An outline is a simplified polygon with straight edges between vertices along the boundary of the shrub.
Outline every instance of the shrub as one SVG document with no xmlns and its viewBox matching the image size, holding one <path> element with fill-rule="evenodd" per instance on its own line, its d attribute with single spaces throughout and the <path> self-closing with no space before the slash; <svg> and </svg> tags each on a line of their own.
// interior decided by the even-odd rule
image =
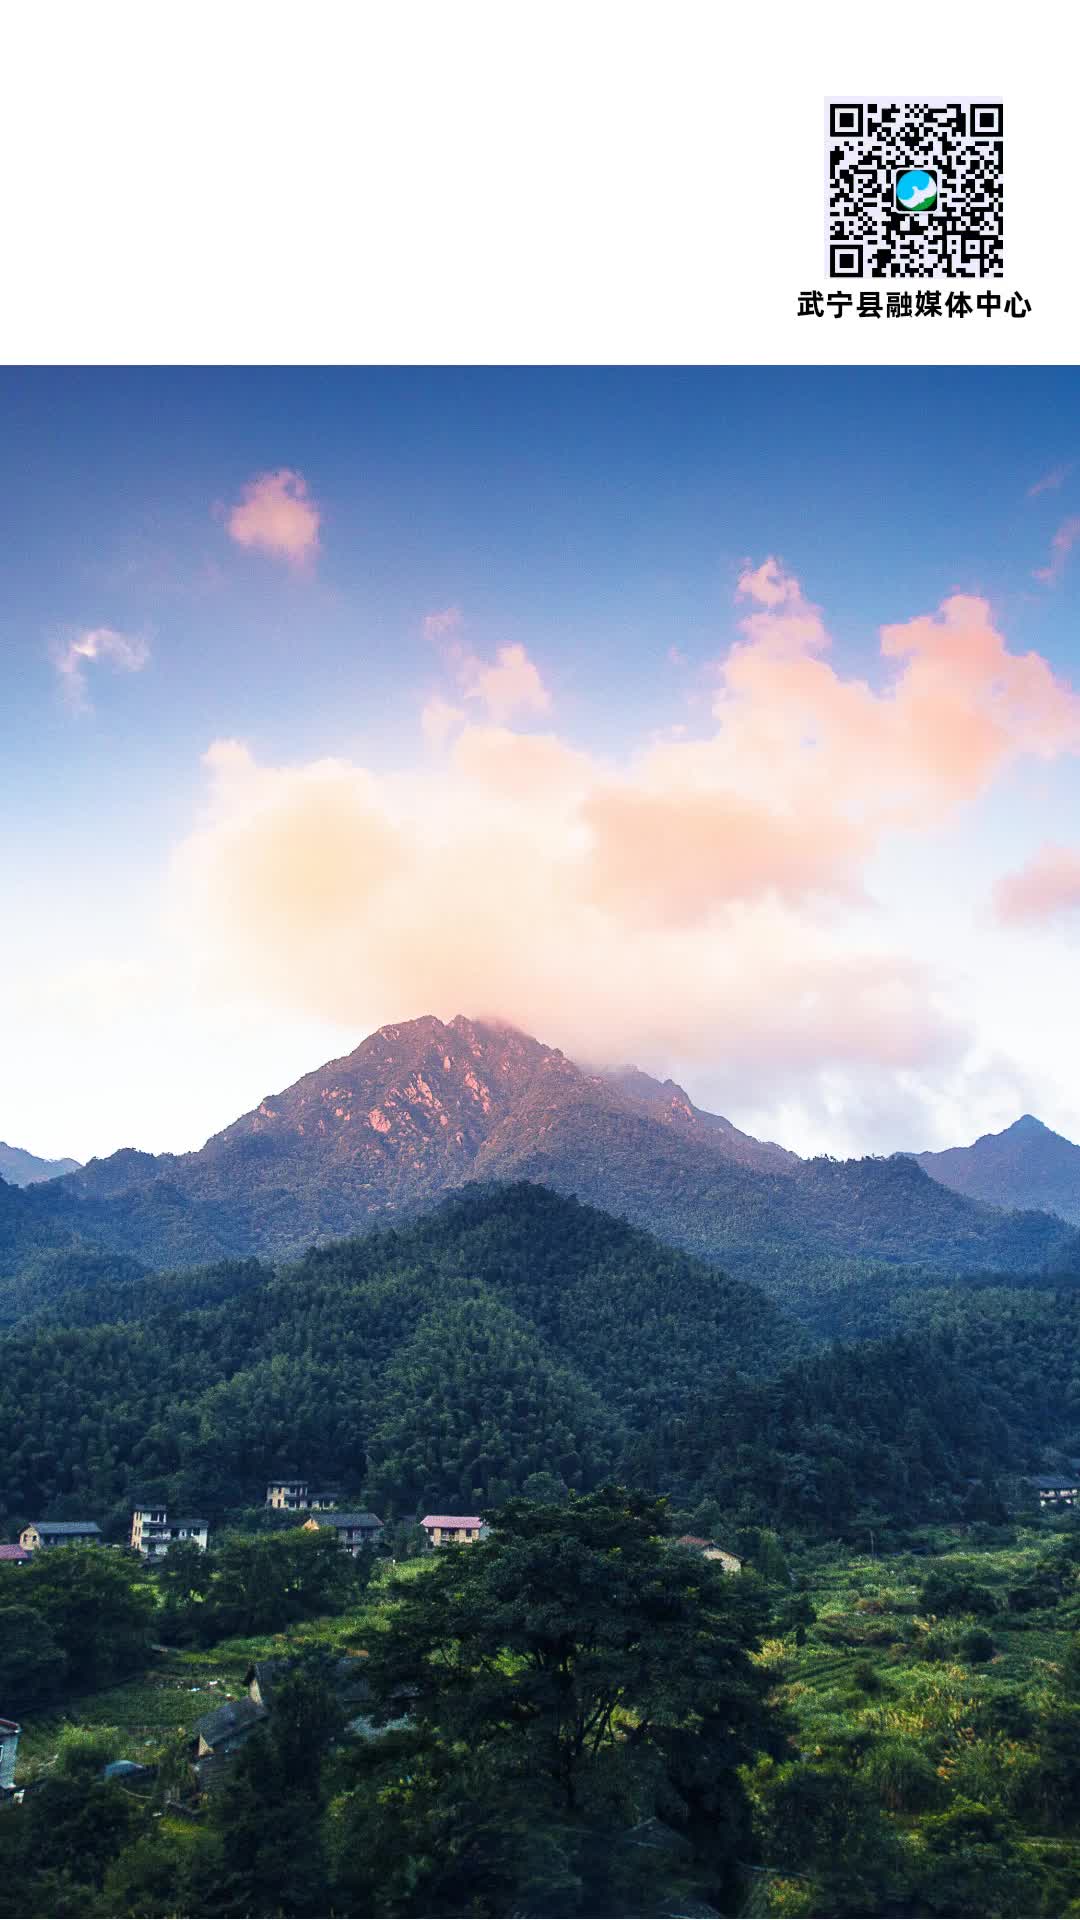
<svg viewBox="0 0 1080 1920">
<path fill-rule="evenodd" d="M 992 1637 L 986 1629 L 981 1627 L 973 1627 L 964 1632 L 960 1637 L 958 1650 L 962 1658 L 970 1664 L 980 1664 L 988 1661 L 994 1656 L 995 1646 Z"/>
<path fill-rule="evenodd" d="M 1035 1712 L 1030 1700 L 1019 1686 L 996 1686 L 979 1697 L 977 1708 L 977 1718 L 980 1728 L 1003 1734 L 1014 1740 L 1025 1740 L 1033 1733 L 1036 1722 Z"/>
<path fill-rule="evenodd" d="M 889 1738 L 878 1741 L 863 1768 L 863 1777 L 874 1790 L 884 1807 L 892 1812 L 915 1813 L 931 1810 L 941 1805 L 945 1797 L 945 1789 L 931 1761 L 923 1749 L 911 1739 Z"/>
<path fill-rule="evenodd" d="M 862 1692 L 868 1694 L 876 1694 L 880 1692 L 882 1687 L 882 1680 L 880 1674 L 869 1661 L 860 1661 L 854 1666 L 851 1677 L 854 1685 Z"/>
<path fill-rule="evenodd" d="M 997 1612 L 999 1605 L 990 1590 L 974 1581 L 956 1578 L 941 1572 L 933 1572 L 925 1582 L 920 1593 L 920 1604 L 925 1611 L 940 1616 L 961 1613 L 989 1616 Z"/>
</svg>

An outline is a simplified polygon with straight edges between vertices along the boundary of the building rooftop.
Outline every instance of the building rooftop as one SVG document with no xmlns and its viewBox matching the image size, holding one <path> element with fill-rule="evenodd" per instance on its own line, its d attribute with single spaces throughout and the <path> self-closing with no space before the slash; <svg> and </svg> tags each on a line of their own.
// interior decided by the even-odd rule
<svg viewBox="0 0 1080 1920">
<path fill-rule="evenodd" d="M 371 1699 L 371 1685 L 365 1671 L 365 1655 L 344 1655 L 327 1659 L 320 1670 L 340 1701 L 345 1704 L 364 1704 Z M 245 1674 L 245 1684 L 250 1688 L 257 1684 L 263 1706 L 269 1711 L 273 1707 L 276 1688 L 281 1681 L 296 1669 L 297 1659 L 286 1656 L 253 1662 Z"/>
<path fill-rule="evenodd" d="M 72 1535 L 81 1534 L 96 1535 L 101 1532 L 97 1523 L 85 1521 L 36 1520 L 30 1523 L 38 1532 L 59 1535 Z"/>
<path fill-rule="evenodd" d="M 370 1512 L 341 1511 L 332 1509 L 323 1511 L 318 1524 L 344 1529 L 355 1528 L 380 1528 L 384 1525 L 380 1517 Z"/>
<path fill-rule="evenodd" d="M 27 1550 L 16 1544 L 0 1544 L 0 1561 L 28 1561 L 32 1556 Z"/>
<path fill-rule="evenodd" d="M 198 1721 L 194 1728 L 194 1734 L 212 1748 L 252 1727 L 265 1717 L 265 1709 L 256 1704 L 250 1697 L 244 1696 L 235 1701 L 228 1701 Z"/>
<path fill-rule="evenodd" d="M 422 1527 L 436 1527 L 444 1529 L 479 1529 L 483 1523 L 479 1516 L 471 1515 L 426 1515 L 420 1523 Z"/>
</svg>

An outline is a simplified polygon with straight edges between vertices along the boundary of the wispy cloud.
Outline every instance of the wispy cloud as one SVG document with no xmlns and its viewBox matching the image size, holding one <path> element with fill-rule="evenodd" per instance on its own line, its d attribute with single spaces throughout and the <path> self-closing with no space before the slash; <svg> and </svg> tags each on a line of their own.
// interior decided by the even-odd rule
<svg viewBox="0 0 1080 1920">
<path fill-rule="evenodd" d="M 227 532 L 237 544 L 283 559 L 296 568 L 312 562 L 319 546 L 320 508 L 310 496 L 306 481 L 300 473 L 287 467 L 255 477 L 243 488 L 241 500 L 230 509 L 227 521 Z"/>
<path fill-rule="evenodd" d="M 65 696 L 75 708 L 86 712 L 91 707 L 85 669 L 92 663 L 103 661 L 120 671 L 138 672 L 149 662 L 150 650 L 145 640 L 138 636 L 129 636 L 107 626 L 82 630 L 53 644 L 52 656 Z"/>
<path fill-rule="evenodd" d="M 453 731 L 465 721 L 465 711 L 436 694 L 427 700 L 421 712 L 421 729 L 430 746 L 441 747 Z"/>
<path fill-rule="evenodd" d="M 457 637 L 466 623 L 460 608 L 451 607 L 425 616 L 424 636 L 436 646 L 465 699 L 481 703 L 490 719 L 501 725 L 521 713 L 541 714 L 551 710 L 551 696 L 537 667 L 519 642 L 498 648 L 494 660 L 485 660 Z M 432 739 L 432 714 L 436 716 L 434 724 L 446 736 L 445 716 L 454 711 L 439 699 L 425 706 L 424 731 Z"/>
<path fill-rule="evenodd" d="M 423 624 L 424 637 L 428 640 L 434 642 L 440 641 L 448 634 L 460 629 L 464 623 L 463 615 L 460 608 L 452 606 L 444 609 L 432 612 L 425 616 Z"/>
<path fill-rule="evenodd" d="M 1033 570 L 1033 577 L 1044 585 L 1055 585 L 1061 578 L 1069 553 L 1080 537 L 1080 515 L 1073 515 L 1066 519 L 1056 531 L 1050 543 L 1050 559 L 1047 565 Z"/>
<path fill-rule="evenodd" d="M 1005 925 L 1018 925 L 1048 921 L 1080 908 L 1080 850 L 1047 842 L 1024 866 L 1001 879 L 995 891 L 994 906 L 997 919 Z"/>
<path fill-rule="evenodd" d="M 1028 487 L 1026 495 L 1030 498 L 1035 497 L 1046 491 L 1059 488 L 1068 476 L 1072 469 L 1072 462 L 1054 468 L 1041 477 Z"/>
</svg>

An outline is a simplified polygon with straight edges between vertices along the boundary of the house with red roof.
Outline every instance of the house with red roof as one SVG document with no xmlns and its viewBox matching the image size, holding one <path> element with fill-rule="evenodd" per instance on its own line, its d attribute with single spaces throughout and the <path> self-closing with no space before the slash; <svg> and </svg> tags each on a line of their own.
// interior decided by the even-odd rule
<svg viewBox="0 0 1080 1920">
<path fill-rule="evenodd" d="M 742 1562 L 739 1557 L 720 1547 L 713 1541 L 703 1537 L 687 1534 L 677 1538 L 675 1545 L 699 1553 L 701 1557 L 707 1560 L 719 1562 L 724 1572 L 733 1574 L 742 1571 Z"/>
<path fill-rule="evenodd" d="M 475 1515 L 458 1515 L 430 1514 L 423 1517 L 420 1524 L 426 1535 L 428 1547 L 432 1549 L 449 1544 L 476 1542 L 486 1531 L 482 1518 Z"/>
<path fill-rule="evenodd" d="M 28 1550 L 20 1545 L 14 1544 L 0 1544 L 0 1562 L 21 1563 L 30 1560 L 32 1556 Z"/>
</svg>

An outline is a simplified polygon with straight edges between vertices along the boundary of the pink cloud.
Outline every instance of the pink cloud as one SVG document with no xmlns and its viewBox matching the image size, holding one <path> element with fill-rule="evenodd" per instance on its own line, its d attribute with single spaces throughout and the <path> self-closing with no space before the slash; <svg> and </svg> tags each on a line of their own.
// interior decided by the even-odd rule
<svg viewBox="0 0 1080 1920">
<path fill-rule="evenodd" d="M 207 823 L 180 849 L 174 874 L 178 934 L 196 943 L 205 977 L 227 993 L 255 994 L 305 1013 L 352 1023 L 375 1004 L 450 1013 L 466 1004 L 550 1038 L 581 1058 L 646 1052 L 681 1060 L 715 1060 L 719 1034 L 726 1062 L 753 1074 L 756 1087 L 835 1069 L 911 1069 L 950 1056 L 961 1042 L 954 1026 L 937 1011 L 920 966 L 798 911 L 798 899 L 729 900 L 721 926 L 694 916 L 693 860 L 727 858 L 704 819 L 699 840 L 681 856 L 654 816 L 644 823 L 643 863 L 677 861 L 680 872 L 666 899 L 640 898 L 630 856 L 633 822 L 621 848 L 626 864 L 613 878 L 588 857 L 589 798 L 603 777 L 594 760 L 556 739 L 485 727 L 464 730 L 439 769 L 398 779 L 337 762 L 261 767 L 230 742 L 207 760 L 214 787 Z"/>
<path fill-rule="evenodd" d="M 484 663 L 451 632 L 437 640 L 456 682 L 460 705 L 429 704 L 427 732 L 453 742 L 437 760 L 384 775 L 341 762 L 262 768 L 233 742 L 220 747 L 209 764 L 216 789 L 211 821 L 182 851 L 188 886 L 180 918 L 226 982 L 335 1021 L 359 1021 L 373 1005 L 495 1013 L 590 1058 L 645 1053 L 687 1062 L 726 1056 L 762 1082 L 935 1067 L 966 1045 L 964 1018 L 942 1013 L 930 969 L 889 948 L 886 923 L 867 894 L 868 861 L 894 834 L 932 835 L 1019 758 L 1080 751 L 1080 700 L 1038 654 L 1011 651 L 983 599 L 956 593 L 936 611 L 881 629 L 875 685 L 834 665 L 824 618 L 775 559 L 743 574 L 738 635 L 715 665 L 713 719 L 697 736 L 659 737 L 649 715 L 635 748 L 618 763 L 551 734 L 515 730 L 505 716 L 546 712 L 551 696 L 523 647 L 505 647 Z"/>
<path fill-rule="evenodd" d="M 1080 536 L 1080 515 L 1067 518 L 1057 530 L 1050 543 L 1050 559 L 1048 565 L 1033 570 L 1033 577 L 1045 585 L 1055 585 L 1063 573 L 1068 555 Z"/>
<path fill-rule="evenodd" d="M 955 804 L 976 797 L 1001 767 L 1022 753 L 1045 757 L 1080 748 L 1080 699 L 1037 654 L 1013 655 L 992 622 L 987 602 L 974 596 L 952 595 L 936 613 L 880 629 L 881 657 L 894 668 L 891 681 L 879 694 L 863 680 L 843 678 L 826 660 L 830 640 L 817 610 L 809 607 L 793 581 L 772 612 L 755 613 L 741 624 L 746 641 L 735 646 L 720 666 L 721 689 L 716 704 L 723 758 L 749 778 L 764 779 L 766 791 L 797 806 L 820 805 L 886 826 L 933 821 Z"/>
<path fill-rule="evenodd" d="M 551 710 L 551 696 L 538 669 L 520 643 L 498 648 L 494 661 L 482 659 L 457 637 L 465 622 L 459 607 L 450 607 L 425 616 L 424 636 L 435 645 L 465 699 L 482 703 L 489 719 L 501 725 L 521 713 L 541 714 Z M 442 716 L 451 710 L 438 695 L 426 705 L 421 724 L 430 739 L 432 724 L 442 727 Z"/>
<path fill-rule="evenodd" d="M 797 600 L 802 598 L 798 583 L 793 577 L 784 575 L 777 558 L 770 556 L 755 570 L 745 569 L 738 579 L 736 588 L 737 596 L 750 598 L 771 609 L 793 599 Z"/>
<path fill-rule="evenodd" d="M 551 697 L 537 667 L 519 643 L 499 648 L 494 662 L 485 662 L 471 657 L 464 663 L 463 688 L 466 697 L 481 701 L 492 719 L 502 724 L 518 713 L 546 713 L 551 707 Z"/>
<path fill-rule="evenodd" d="M 1080 909 L 1080 850 L 1048 843 L 1022 868 L 1002 878 L 995 889 L 994 904 L 996 916 L 1003 924 L 1016 925 L 1049 920 L 1061 914 Z"/>
<path fill-rule="evenodd" d="M 434 747 L 442 746 L 449 736 L 465 719 L 464 711 L 436 694 L 426 701 L 421 713 L 421 729 L 427 742 Z"/>
<path fill-rule="evenodd" d="M 302 475 L 288 467 L 256 477 L 243 488 L 241 501 L 231 509 L 227 522 L 228 534 L 240 545 L 282 558 L 299 568 L 313 559 L 319 545 L 320 509 L 308 496 L 308 486 Z"/>
<path fill-rule="evenodd" d="M 631 922 L 671 927 L 700 925 L 723 905 L 771 892 L 792 905 L 816 894 L 857 898 L 860 890 L 853 877 L 856 860 L 868 848 L 866 831 L 844 820 L 770 812 L 730 791 L 648 792 L 629 786 L 595 788 L 582 811 L 594 837 L 589 885 L 593 897 Z"/>
</svg>

